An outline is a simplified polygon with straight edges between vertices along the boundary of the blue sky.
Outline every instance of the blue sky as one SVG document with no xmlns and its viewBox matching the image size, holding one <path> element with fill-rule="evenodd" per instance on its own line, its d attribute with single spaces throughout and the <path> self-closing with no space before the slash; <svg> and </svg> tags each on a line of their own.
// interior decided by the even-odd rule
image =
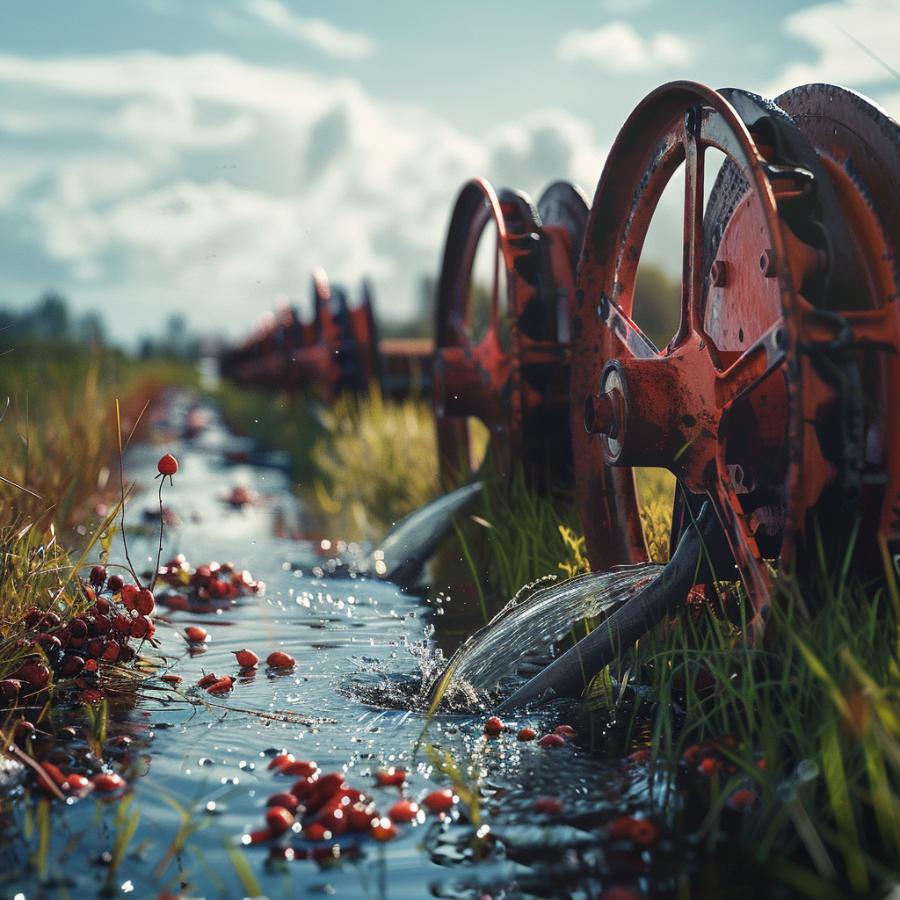
<svg viewBox="0 0 900 900">
<path fill-rule="evenodd" d="M 595 0 L 544 2 L 302 2 L 298 0 L 32 0 L 0 6 L 0 302 L 23 306 L 47 288 L 63 291 L 77 310 L 98 309 L 116 337 L 127 342 L 173 313 L 185 314 L 192 326 L 240 335 L 284 294 L 306 304 L 310 269 L 323 264 L 338 282 L 372 274 L 383 313 L 399 318 L 414 310 L 420 276 L 435 271 L 453 198 L 464 179 L 476 175 L 535 194 L 553 178 L 570 177 L 592 195 L 608 148 L 632 107 L 657 84 L 680 77 L 769 94 L 810 80 L 828 80 L 860 90 L 900 116 L 900 82 L 854 44 L 853 37 L 900 70 L 900 2 L 731 3 Z M 659 229 L 676 230 L 679 210 L 663 203 Z"/>
</svg>

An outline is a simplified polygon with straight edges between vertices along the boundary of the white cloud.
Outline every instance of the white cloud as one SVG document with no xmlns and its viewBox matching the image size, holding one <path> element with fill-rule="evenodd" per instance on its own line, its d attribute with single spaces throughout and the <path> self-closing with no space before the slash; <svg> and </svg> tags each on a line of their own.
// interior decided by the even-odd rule
<svg viewBox="0 0 900 900">
<path fill-rule="evenodd" d="M 357 59 L 370 56 L 374 49 L 374 43 L 371 38 L 364 34 L 342 30 L 324 19 L 302 17 L 295 14 L 280 0 L 245 0 L 244 8 L 249 16 L 264 24 L 270 26 L 284 36 L 305 44 L 312 46 L 329 55 L 342 58 Z"/>
<path fill-rule="evenodd" d="M 105 311 L 115 332 L 134 334 L 176 310 L 187 315 L 195 326 L 212 324 L 240 334 L 282 291 L 305 301 L 311 268 L 323 264 L 337 280 L 353 283 L 365 273 L 374 276 L 382 306 L 393 317 L 413 311 L 418 278 L 436 270 L 453 199 L 463 180 L 478 175 L 534 193 L 556 177 L 577 178 L 590 194 L 604 159 L 588 124 L 558 109 L 539 111 L 498 127 L 477 140 L 424 110 L 377 102 L 352 80 L 323 78 L 304 71 L 253 65 L 225 55 L 201 54 L 180 57 L 151 53 L 35 59 L 0 55 L 0 89 L 6 98 L 0 128 L 4 165 L 0 177 L 0 217 L 13 223 L 43 262 L 31 281 L 39 291 L 43 271 L 63 272 L 60 289 Z M 21 273 L 7 284 L 29 282 Z"/>
<path fill-rule="evenodd" d="M 765 91 L 773 97 L 787 88 L 817 81 L 825 81 L 858 88 L 888 82 L 895 88 L 897 79 L 877 59 L 882 60 L 895 69 L 900 69 L 898 42 L 900 35 L 900 2 L 892 0 L 857 0 L 857 2 L 834 2 L 808 7 L 786 17 L 783 28 L 788 35 L 809 44 L 815 56 L 809 61 L 792 63 L 781 70 Z"/>
<path fill-rule="evenodd" d="M 596 29 L 575 28 L 563 33 L 557 47 L 557 54 L 562 61 L 571 63 L 586 62 L 605 70 L 618 73 L 647 72 L 668 66 L 682 65 L 688 62 L 691 56 L 690 49 L 686 41 L 675 33 L 662 31 L 652 34 L 645 38 L 629 23 L 622 21 L 615 21 Z"/>
</svg>

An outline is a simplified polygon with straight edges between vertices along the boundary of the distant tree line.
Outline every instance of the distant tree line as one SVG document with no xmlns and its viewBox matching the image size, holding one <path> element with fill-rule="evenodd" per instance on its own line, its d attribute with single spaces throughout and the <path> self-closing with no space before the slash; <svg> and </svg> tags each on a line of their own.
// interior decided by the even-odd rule
<svg viewBox="0 0 900 900">
<path fill-rule="evenodd" d="M 0 352 L 24 343 L 63 343 L 102 347 L 110 345 L 102 316 L 94 311 L 74 315 L 65 297 L 54 291 L 43 294 L 32 306 L 22 309 L 0 306 Z M 145 335 L 139 341 L 137 351 L 141 358 L 193 359 L 208 351 L 206 341 L 191 333 L 184 318 L 174 314 L 166 320 L 159 335 Z"/>
<path fill-rule="evenodd" d="M 7 346 L 21 341 L 68 342 L 102 345 L 106 344 L 106 333 L 102 318 L 97 312 L 89 312 L 76 316 L 71 313 L 66 299 L 56 292 L 49 292 L 41 296 L 32 307 L 22 310 L 0 307 L 0 341 Z"/>
</svg>

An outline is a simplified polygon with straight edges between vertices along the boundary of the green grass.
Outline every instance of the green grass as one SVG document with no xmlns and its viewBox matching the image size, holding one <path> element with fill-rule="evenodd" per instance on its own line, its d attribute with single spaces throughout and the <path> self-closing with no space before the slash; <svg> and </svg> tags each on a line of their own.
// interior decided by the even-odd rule
<svg viewBox="0 0 900 900">
<path fill-rule="evenodd" d="M 115 398 L 120 398 L 126 435 L 138 419 L 143 408 L 169 384 L 196 382 L 192 368 L 175 363 L 134 363 L 118 351 L 61 343 L 22 343 L 0 354 L 0 413 L 4 413 L 0 425 L 0 525 L 32 523 L 44 530 L 51 526 L 67 531 L 96 518 L 92 509 L 98 500 L 114 501 L 117 491 L 113 472 L 117 453 Z"/>
<path fill-rule="evenodd" d="M 307 394 L 262 393 L 226 384 L 215 394 L 230 425 L 266 447 L 284 450 L 290 455 L 295 491 L 326 524 L 331 534 L 346 540 L 378 540 L 401 518 L 433 499 L 438 493 L 435 428 L 429 403 L 421 399 L 389 400 L 374 392 L 364 398 L 346 394 L 336 399 L 328 409 Z"/>
<path fill-rule="evenodd" d="M 631 710 L 635 722 L 649 728 L 652 753 L 662 766 L 675 773 L 688 746 L 714 746 L 726 769 L 709 783 L 708 805 L 699 828 L 711 850 L 722 835 L 736 836 L 745 857 L 808 896 L 845 896 L 846 892 L 865 893 L 900 871 L 900 607 L 883 585 L 861 583 L 841 560 L 834 571 L 823 571 L 815 585 L 781 579 L 765 644 L 754 649 L 745 645 L 740 627 L 744 607 L 737 598 L 737 624 L 719 615 L 713 604 L 695 603 L 681 613 L 677 621 L 641 642 L 635 660 L 640 680 L 651 687 L 649 698 Z M 741 787 L 752 790 L 759 798 L 758 807 L 735 823 L 735 814 L 726 808 L 730 796 Z M 816 599 L 817 616 L 809 622 L 798 613 L 801 599 Z"/>
</svg>

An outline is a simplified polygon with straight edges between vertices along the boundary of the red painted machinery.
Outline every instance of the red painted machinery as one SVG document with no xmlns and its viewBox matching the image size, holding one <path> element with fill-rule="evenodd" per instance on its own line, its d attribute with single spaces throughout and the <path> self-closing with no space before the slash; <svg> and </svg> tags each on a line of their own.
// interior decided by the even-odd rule
<svg viewBox="0 0 900 900">
<path fill-rule="evenodd" d="M 294 307 L 283 305 L 274 314 L 267 314 L 248 339 L 223 354 L 221 364 L 222 374 L 242 385 L 292 390 L 312 388 L 329 399 L 344 391 L 363 393 L 376 383 L 387 393 L 397 397 L 413 391 L 420 393 L 429 388 L 433 345 L 429 342 L 401 340 L 379 341 L 373 311 L 372 293 L 368 282 L 364 280 L 359 302 L 352 306 L 344 289 L 330 283 L 324 270 L 317 268 L 312 277 L 313 317 L 304 322 Z"/>
<path fill-rule="evenodd" d="M 535 482 L 545 484 L 569 480 L 571 451 L 568 435 L 568 347 L 574 298 L 574 272 L 587 212 L 587 202 L 574 186 L 564 183 L 551 184 L 535 208 L 525 194 L 507 190 L 497 192 L 483 179 L 466 183 L 458 196 L 449 227 L 438 288 L 433 390 L 442 481 L 448 486 L 469 474 L 480 462 L 474 457 L 469 418 L 480 420 L 490 431 L 490 447 L 495 463 L 504 471 L 514 457 L 522 459 Z M 487 269 L 480 284 L 475 261 L 482 241 L 488 243 Z"/>
<path fill-rule="evenodd" d="M 845 553 L 852 542 L 872 561 L 879 547 L 895 566 L 900 524 L 900 418 L 890 408 L 900 384 L 900 128 L 879 109 L 856 94 L 828 85 L 810 85 L 784 93 L 774 103 L 738 90 L 714 91 L 698 84 L 679 82 L 657 88 L 633 111 L 610 152 L 594 198 L 578 272 L 571 374 L 571 411 L 576 491 L 593 569 L 647 559 L 633 469 L 664 466 L 678 477 L 672 545 L 703 499 L 711 502 L 757 619 L 770 601 L 776 569 L 810 567 L 816 543 Z M 663 189 L 681 166 L 684 176 L 682 283 L 679 327 L 664 348 L 653 345 L 633 316 L 635 281 L 648 228 Z M 714 181 L 704 171 L 710 149 L 725 155 Z"/>
</svg>

